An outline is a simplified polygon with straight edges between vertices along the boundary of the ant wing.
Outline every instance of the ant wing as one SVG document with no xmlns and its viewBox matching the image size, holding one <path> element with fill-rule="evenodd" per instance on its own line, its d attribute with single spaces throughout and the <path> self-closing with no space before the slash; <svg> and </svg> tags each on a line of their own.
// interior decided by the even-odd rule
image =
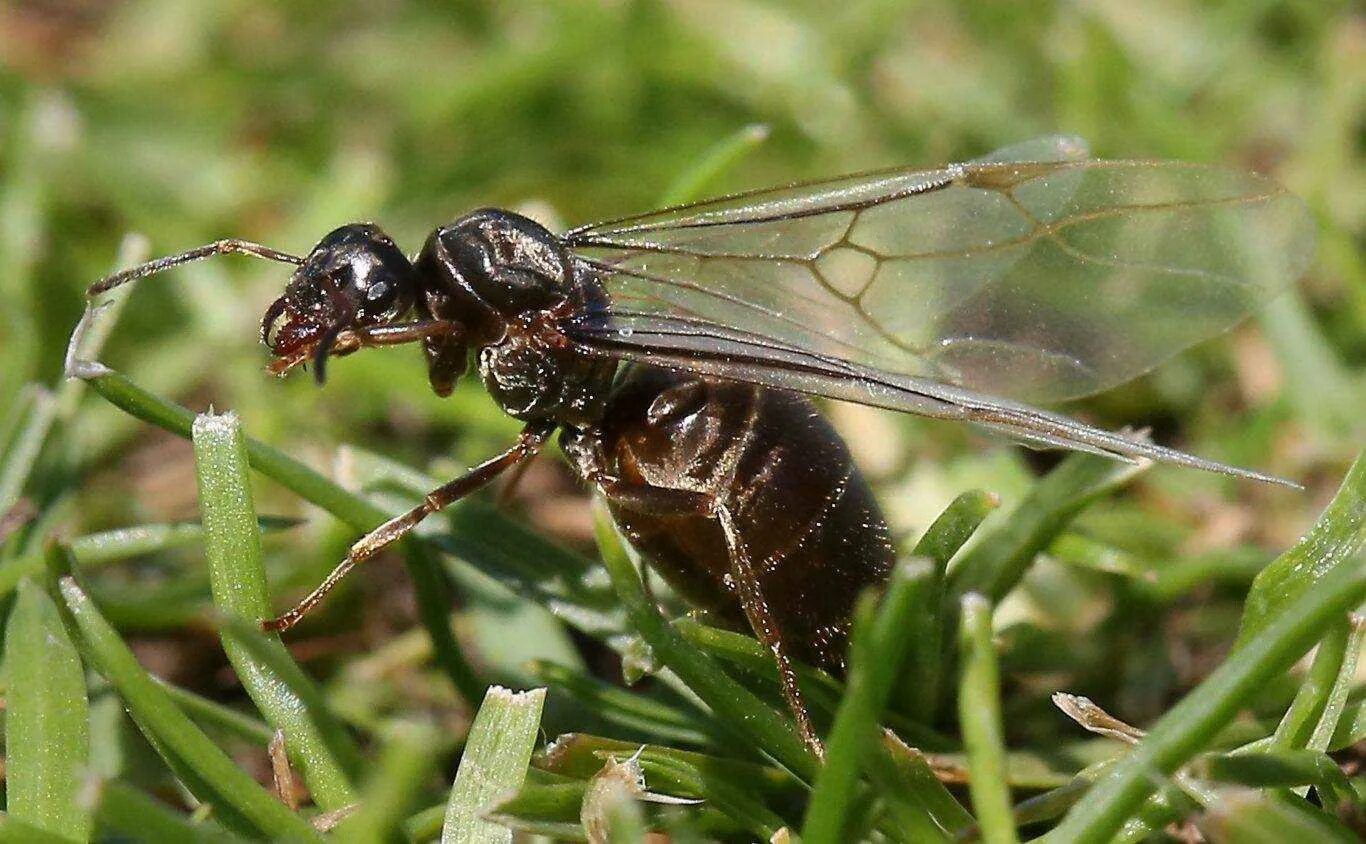
<svg viewBox="0 0 1366 844">
<path fill-rule="evenodd" d="M 1312 255 L 1314 228 L 1304 204 L 1265 177 L 1230 170 L 1176 162 L 1080 160 L 1066 155 L 1070 139 L 1049 139 L 1016 149 L 1051 160 L 1011 161 L 1012 149 L 987 159 L 930 170 L 893 169 L 729 197 L 574 230 L 564 240 L 586 268 L 600 278 L 610 302 L 565 328 L 582 345 L 623 358 L 654 360 L 730 377 L 908 411 L 944 415 L 946 401 L 963 417 L 1052 445 L 1086 445 L 1058 426 L 1063 418 L 1032 409 L 1021 402 L 1054 402 L 1094 393 L 1131 379 L 1192 344 L 1226 330 L 1300 275 Z M 1151 449 L 1136 451 L 1124 443 L 1091 443 L 1095 448 L 1171 460 Z"/>
</svg>

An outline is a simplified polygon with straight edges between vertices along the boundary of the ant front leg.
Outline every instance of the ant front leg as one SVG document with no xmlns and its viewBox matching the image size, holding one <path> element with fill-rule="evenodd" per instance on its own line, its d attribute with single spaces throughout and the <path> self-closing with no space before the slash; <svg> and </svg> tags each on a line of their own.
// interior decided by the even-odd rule
<svg viewBox="0 0 1366 844">
<path fill-rule="evenodd" d="M 777 665 L 782 692 L 804 742 L 818 759 L 825 760 L 824 747 L 815 730 L 782 635 L 781 627 L 765 596 L 731 509 L 712 493 L 624 481 L 610 473 L 594 432 L 584 431 L 565 435 L 561 445 L 587 481 L 593 484 L 610 503 L 622 509 L 658 516 L 700 515 L 717 520 L 725 537 L 732 577 L 739 602 L 754 633 L 771 652 Z"/>
<path fill-rule="evenodd" d="M 268 631 L 281 632 L 292 627 L 328 593 L 355 566 L 371 558 L 383 548 L 405 536 L 427 517 L 485 486 L 505 471 L 535 456 L 555 429 L 554 422 L 531 422 L 524 428 L 516 443 L 502 453 L 473 468 L 463 475 L 428 493 L 421 504 L 379 526 L 353 544 L 346 557 L 324 580 L 320 585 L 284 615 L 262 622 L 262 628 Z"/>
<path fill-rule="evenodd" d="M 461 326 L 449 320 L 421 320 L 414 322 L 375 326 L 352 329 L 357 336 L 359 346 L 383 346 L 404 344 L 420 340 L 435 339 L 459 338 L 463 330 Z"/>
<path fill-rule="evenodd" d="M 450 320 L 420 320 L 411 322 L 377 326 L 348 328 L 339 332 L 326 351 L 327 355 L 338 357 L 350 355 L 362 348 L 400 345 L 421 341 L 427 344 L 447 344 L 463 350 L 461 344 L 463 328 Z M 273 374 L 282 376 L 314 355 L 320 350 L 305 348 L 288 356 L 277 358 L 266 368 Z"/>
</svg>

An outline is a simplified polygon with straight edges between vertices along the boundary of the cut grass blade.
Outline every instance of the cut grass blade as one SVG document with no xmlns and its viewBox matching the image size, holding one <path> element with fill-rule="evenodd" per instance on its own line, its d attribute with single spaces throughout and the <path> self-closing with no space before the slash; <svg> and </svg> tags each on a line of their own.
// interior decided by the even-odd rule
<svg viewBox="0 0 1366 844">
<path fill-rule="evenodd" d="M 483 819 L 483 814 L 504 794 L 515 792 L 524 782 L 532 751 L 538 734 L 545 693 L 544 688 L 518 693 L 494 685 L 488 689 L 470 731 L 455 780 L 450 791 L 441 837 L 443 844 L 510 844 L 513 835 L 509 829 Z"/>
<path fill-rule="evenodd" d="M 140 666 L 133 654 L 71 576 L 62 576 L 59 581 L 60 594 L 93 665 L 115 687 L 140 729 L 181 779 L 202 802 L 213 804 L 215 816 L 227 827 L 242 834 L 287 840 L 314 840 L 318 838 L 311 825 L 283 805 L 241 770 L 176 707 L 162 687 Z"/>
<path fill-rule="evenodd" d="M 5 663 L 8 675 L 5 720 L 6 765 L 5 770 L 6 808 L 13 819 L 80 842 L 89 839 L 90 815 L 77 806 L 76 798 L 89 757 L 88 708 L 83 665 L 51 600 L 43 588 L 26 578 L 19 586 L 17 598 L 5 629 Z"/>
<path fill-rule="evenodd" d="M 898 564 L 889 578 L 884 599 L 878 608 L 870 595 L 861 601 L 854 617 L 849 674 L 844 695 L 827 738 L 827 754 L 808 804 L 801 838 L 809 844 L 847 840 L 846 811 L 852 804 L 860 773 L 870 753 L 882 751 L 878 744 L 879 724 L 896 681 L 901 677 L 909 648 L 908 632 L 917 618 L 932 614 L 934 570 L 928 561 L 914 560 Z M 909 811 L 924 810 L 917 804 L 911 803 Z M 896 791 L 886 796 L 891 800 L 901 795 Z M 921 826 L 933 824 L 927 815 Z"/>
<path fill-rule="evenodd" d="M 991 627 L 991 605 L 985 597 L 972 592 L 962 598 L 961 613 L 960 646 L 963 657 L 959 693 L 959 717 L 968 759 L 969 788 L 982 839 L 989 844 L 1010 844 L 1017 840 L 1007 779 L 1001 710 L 999 673 Z"/>
<path fill-rule="evenodd" d="M 638 574 L 604 506 L 595 501 L 596 534 L 603 563 L 632 624 L 662 661 L 711 708 L 719 723 L 733 725 L 738 734 L 808 783 L 814 781 L 818 766 L 815 758 L 802 741 L 793 722 L 779 714 L 747 689 L 725 674 L 711 659 L 684 640 L 662 616 L 644 591 Z"/>
<path fill-rule="evenodd" d="M 234 413 L 219 415 L 203 414 L 194 421 L 192 429 L 205 548 L 215 605 L 224 616 L 253 622 L 272 617 L 241 425 Z M 316 698 L 311 707 L 269 666 L 259 661 L 232 635 L 222 635 L 223 648 L 245 690 L 270 724 L 283 732 L 288 753 L 320 808 L 331 811 L 353 804 L 357 798 L 350 779 L 360 764 L 360 755 L 329 711 Z M 296 666 L 290 670 L 290 676 L 303 676 Z M 289 660 L 282 648 L 278 658 Z"/>
<path fill-rule="evenodd" d="M 1315 546 L 1335 559 L 1337 563 L 1314 579 L 1313 585 L 1282 605 L 1218 668 L 1151 728 L 1148 735 L 1076 804 L 1053 834 L 1054 841 L 1101 842 L 1112 837 L 1160 781 L 1199 752 L 1236 713 L 1250 694 L 1293 664 L 1331 626 L 1366 599 L 1366 569 L 1359 550 L 1352 556 L 1342 556 L 1341 549 L 1359 546 L 1362 520 L 1366 515 L 1366 456 L 1358 456 L 1337 496 L 1304 539 L 1280 558 L 1316 562 Z"/>
</svg>

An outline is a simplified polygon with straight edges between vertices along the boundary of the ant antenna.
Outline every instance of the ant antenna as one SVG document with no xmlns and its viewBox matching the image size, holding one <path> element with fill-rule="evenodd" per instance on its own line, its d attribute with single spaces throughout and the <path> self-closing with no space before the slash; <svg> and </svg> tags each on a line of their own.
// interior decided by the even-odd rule
<svg viewBox="0 0 1366 844">
<path fill-rule="evenodd" d="M 181 265 L 220 255 L 231 254 L 243 254 L 297 266 L 305 263 L 303 258 L 251 242 L 237 239 L 222 239 L 176 255 L 156 259 L 109 275 L 91 285 L 87 290 L 87 297 L 95 296 L 132 281 Z"/>
</svg>

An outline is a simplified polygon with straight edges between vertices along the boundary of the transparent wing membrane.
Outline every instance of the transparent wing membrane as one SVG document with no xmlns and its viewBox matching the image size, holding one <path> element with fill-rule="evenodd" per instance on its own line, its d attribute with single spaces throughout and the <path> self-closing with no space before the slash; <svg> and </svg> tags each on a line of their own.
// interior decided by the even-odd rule
<svg viewBox="0 0 1366 844">
<path fill-rule="evenodd" d="M 568 329 L 583 344 L 622 358 L 644 359 L 863 403 L 971 421 L 1035 442 L 1128 457 L 1146 457 L 1272 480 L 1087 426 L 1023 403 L 1060 401 L 1102 391 L 1137 376 L 1188 346 L 1226 330 L 1296 279 L 1310 262 L 1315 234 L 1305 205 L 1269 179 L 1254 174 L 1178 162 L 1085 160 L 1085 143 L 1060 136 L 1027 142 L 975 161 L 931 170 L 893 169 L 729 197 L 574 230 L 565 237 L 572 251 L 602 280 L 611 304 Z"/>
<path fill-rule="evenodd" d="M 599 269 L 615 308 L 636 316 L 682 316 L 742 330 L 891 372 L 922 377 L 1027 401 L 1052 402 L 1094 393 L 1131 379 L 1192 344 L 1226 330 L 1301 274 L 1312 252 L 1313 229 L 1304 205 L 1268 179 L 1230 170 L 1167 162 L 1058 161 L 1054 162 L 982 162 L 926 171 L 891 171 L 736 197 L 572 232 L 568 239 L 572 249 Z"/>
</svg>

